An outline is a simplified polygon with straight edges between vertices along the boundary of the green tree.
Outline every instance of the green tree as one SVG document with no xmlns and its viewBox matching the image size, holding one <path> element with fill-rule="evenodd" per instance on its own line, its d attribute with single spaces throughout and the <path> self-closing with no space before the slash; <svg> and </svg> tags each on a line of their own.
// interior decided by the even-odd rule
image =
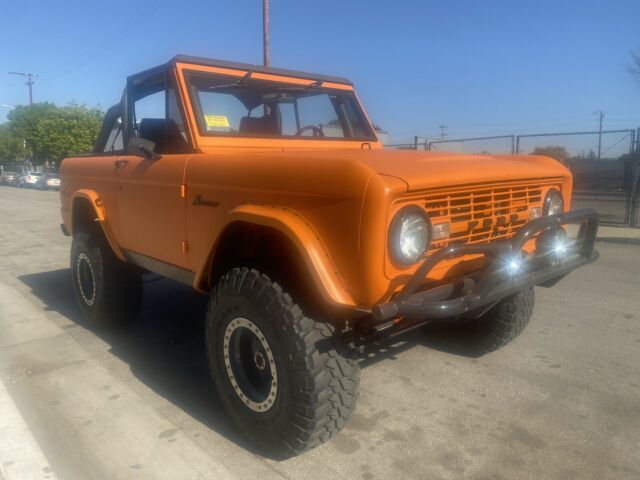
<svg viewBox="0 0 640 480">
<path fill-rule="evenodd" d="M 41 160 L 47 160 L 57 165 L 64 157 L 76 154 L 89 152 L 92 150 L 103 120 L 103 112 L 98 108 L 89 108 L 83 105 L 71 104 L 57 109 L 56 114 L 47 116 L 39 120 L 36 125 L 33 137 L 34 146 Z"/>
<path fill-rule="evenodd" d="M 29 106 L 20 106 L 9 113 L 7 130 L 13 138 L 26 146 L 26 153 L 36 163 L 49 162 L 56 166 L 65 156 L 91 151 L 100 129 L 103 117 L 103 112 L 99 107 L 91 108 L 84 105 L 72 104 L 60 107 L 50 103 L 40 103 Z"/>
<path fill-rule="evenodd" d="M 51 115 L 54 115 L 58 107 L 51 103 L 39 103 L 29 106 L 18 106 L 7 115 L 8 122 L 7 127 L 12 137 L 17 141 L 21 142 L 25 147 L 23 154 L 27 157 L 31 158 L 35 158 L 36 152 L 36 146 L 34 142 L 35 133 L 38 122 Z"/>
<path fill-rule="evenodd" d="M 533 155 L 541 155 L 550 157 L 564 164 L 569 157 L 569 154 L 566 148 L 562 146 L 542 146 L 540 147 L 535 147 L 533 151 Z"/>
<path fill-rule="evenodd" d="M 22 157 L 23 153 L 22 142 L 12 134 L 7 123 L 0 125 L 0 163 L 5 164 L 13 164 L 17 160 Z"/>
</svg>

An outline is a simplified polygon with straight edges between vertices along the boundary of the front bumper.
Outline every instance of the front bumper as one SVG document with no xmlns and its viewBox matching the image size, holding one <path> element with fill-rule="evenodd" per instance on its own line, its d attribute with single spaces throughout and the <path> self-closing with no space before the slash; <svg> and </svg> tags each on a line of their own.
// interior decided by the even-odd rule
<svg viewBox="0 0 640 480">
<path fill-rule="evenodd" d="M 440 249 L 425 259 L 412 277 L 392 301 L 375 306 L 371 312 L 371 318 L 360 323 L 357 335 L 362 341 L 380 340 L 435 319 L 463 316 L 478 316 L 499 301 L 528 287 L 536 285 L 550 286 L 572 271 L 597 259 L 599 254 L 594 248 L 598 227 L 598 214 L 592 209 L 580 209 L 557 215 L 541 217 L 523 226 L 510 240 L 479 245 L 469 244 L 454 245 Z M 431 289 L 418 291 L 423 279 L 443 260 L 470 254 L 480 254 L 485 256 L 485 264 L 480 272 Z M 581 224 L 576 240 L 567 244 L 566 251 L 561 257 L 550 259 L 549 252 L 543 253 L 538 250 L 527 256 L 523 256 L 523 248 L 527 242 L 535 238 L 542 232 L 549 229 L 557 229 L 567 224 Z M 507 262 L 516 256 L 522 260 L 516 273 L 506 271 Z"/>
</svg>

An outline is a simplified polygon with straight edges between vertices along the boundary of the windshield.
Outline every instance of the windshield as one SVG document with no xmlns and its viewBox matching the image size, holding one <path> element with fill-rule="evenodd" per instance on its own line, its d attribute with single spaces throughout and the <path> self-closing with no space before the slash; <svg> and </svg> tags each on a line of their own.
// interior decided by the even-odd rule
<svg viewBox="0 0 640 480">
<path fill-rule="evenodd" d="M 299 86 L 250 79 L 250 73 L 240 79 L 213 75 L 189 74 L 188 78 L 200 130 L 203 135 L 217 135 L 255 137 L 270 137 L 363 140 L 375 140 L 375 136 L 352 91 L 323 88 L 321 81 L 309 86 Z"/>
</svg>

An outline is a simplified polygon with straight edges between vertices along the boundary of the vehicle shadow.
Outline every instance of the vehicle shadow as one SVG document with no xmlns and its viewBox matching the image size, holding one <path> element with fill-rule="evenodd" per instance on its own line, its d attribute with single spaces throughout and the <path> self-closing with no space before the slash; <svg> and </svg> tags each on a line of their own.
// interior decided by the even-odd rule
<svg viewBox="0 0 640 480">
<path fill-rule="evenodd" d="M 203 337 L 203 321 L 208 296 L 199 294 L 189 287 L 170 280 L 151 275 L 145 276 L 143 309 L 137 322 L 114 330 L 101 330 L 88 327 L 76 302 L 71 284 L 70 268 L 57 270 L 20 276 L 20 280 L 46 305 L 46 309 L 58 312 L 79 327 L 90 330 L 109 345 L 111 353 L 129 365 L 133 375 L 151 389 L 192 417 L 245 449 L 257 453 L 237 431 L 229 417 L 225 413 L 209 373 Z M 474 357 L 474 353 L 450 335 L 450 329 L 428 325 L 428 336 L 419 331 L 411 332 L 397 341 L 370 348 L 359 362 L 364 369 L 383 360 L 389 361 L 405 351 L 418 346 L 424 346 L 461 356 Z"/>
<path fill-rule="evenodd" d="M 375 346 L 368 347 L 360 363 L 361 367 L 365 368 L 381 361 L 394 360 L 398 354 L 419 346 L 458 356 L 470 358 L 478 358 L 484 354 L 476 348 L 473 341 L 463 327 L 452 325 L 441 322 L 427 324 L 416 330 L 407 333 L 399 337 Z"/>
<path fill-rule="evenodd" d="M 143 307 L 138 322 L 110 331 L 89 328 L 83 320 L 83 316 L 76 302 L 71 284 L 70 268 L 36 274 L 24 275 L 18 278 L 46 305 L 46 309 L 56 311 L 81 328 L 89 329 L 109 345 L 111 353 L 128 364 L 134 376 L 155 392 L 198 421 L 245 449 L 257 453 L 247 441 L 238 433 L 229 417 L 225 412 L 209 373 L 203 337 L 203 320 L 208 298 L 179 283 L 154 276 L 145 276 Z"/>
</svg>

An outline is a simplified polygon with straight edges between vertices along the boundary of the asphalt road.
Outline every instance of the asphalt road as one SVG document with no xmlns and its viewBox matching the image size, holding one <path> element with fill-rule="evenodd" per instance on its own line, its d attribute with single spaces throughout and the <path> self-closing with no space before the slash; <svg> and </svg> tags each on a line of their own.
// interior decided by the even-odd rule
<svg viewBox="0 0 640 480">
<path fill-rule="evenodd" d="M 299 457 L 283 462 L 269 461 L 250 451 L 221 408 L 206 368 L 201 322 L 204 298 L 173 282 L 151 278 L 145 285 L 145 305 L 139 322 L 119 332 L 95 332 L 84 328 L 72 294 L 68 264 L 70 241 L 60 233 L 57 193 L 0 188 L 0 379 L 17 410 L 47 462 L 36 458 L 38 477 L 66 479 L 222 479 L 226 478 L 383 479 L 425 478 L 434 479 L 640 479 L 640 241 L 615 238 L 599 245 L 601 260 L 569 276 L 553 289 L 536 289 L 537 305 L 530 326 L 516 341 L 498 352 L 476 359 L 452 342 L 446 331 L 434 330 L 429 338 L 417 332 L 363 361 L 360 404 L 348 428 L 328 443 Z M 0 477 L 17 478 L 20 459 L 15 458 L 18 440 L 3 422 L 0 426 Z"/>
</svg>

